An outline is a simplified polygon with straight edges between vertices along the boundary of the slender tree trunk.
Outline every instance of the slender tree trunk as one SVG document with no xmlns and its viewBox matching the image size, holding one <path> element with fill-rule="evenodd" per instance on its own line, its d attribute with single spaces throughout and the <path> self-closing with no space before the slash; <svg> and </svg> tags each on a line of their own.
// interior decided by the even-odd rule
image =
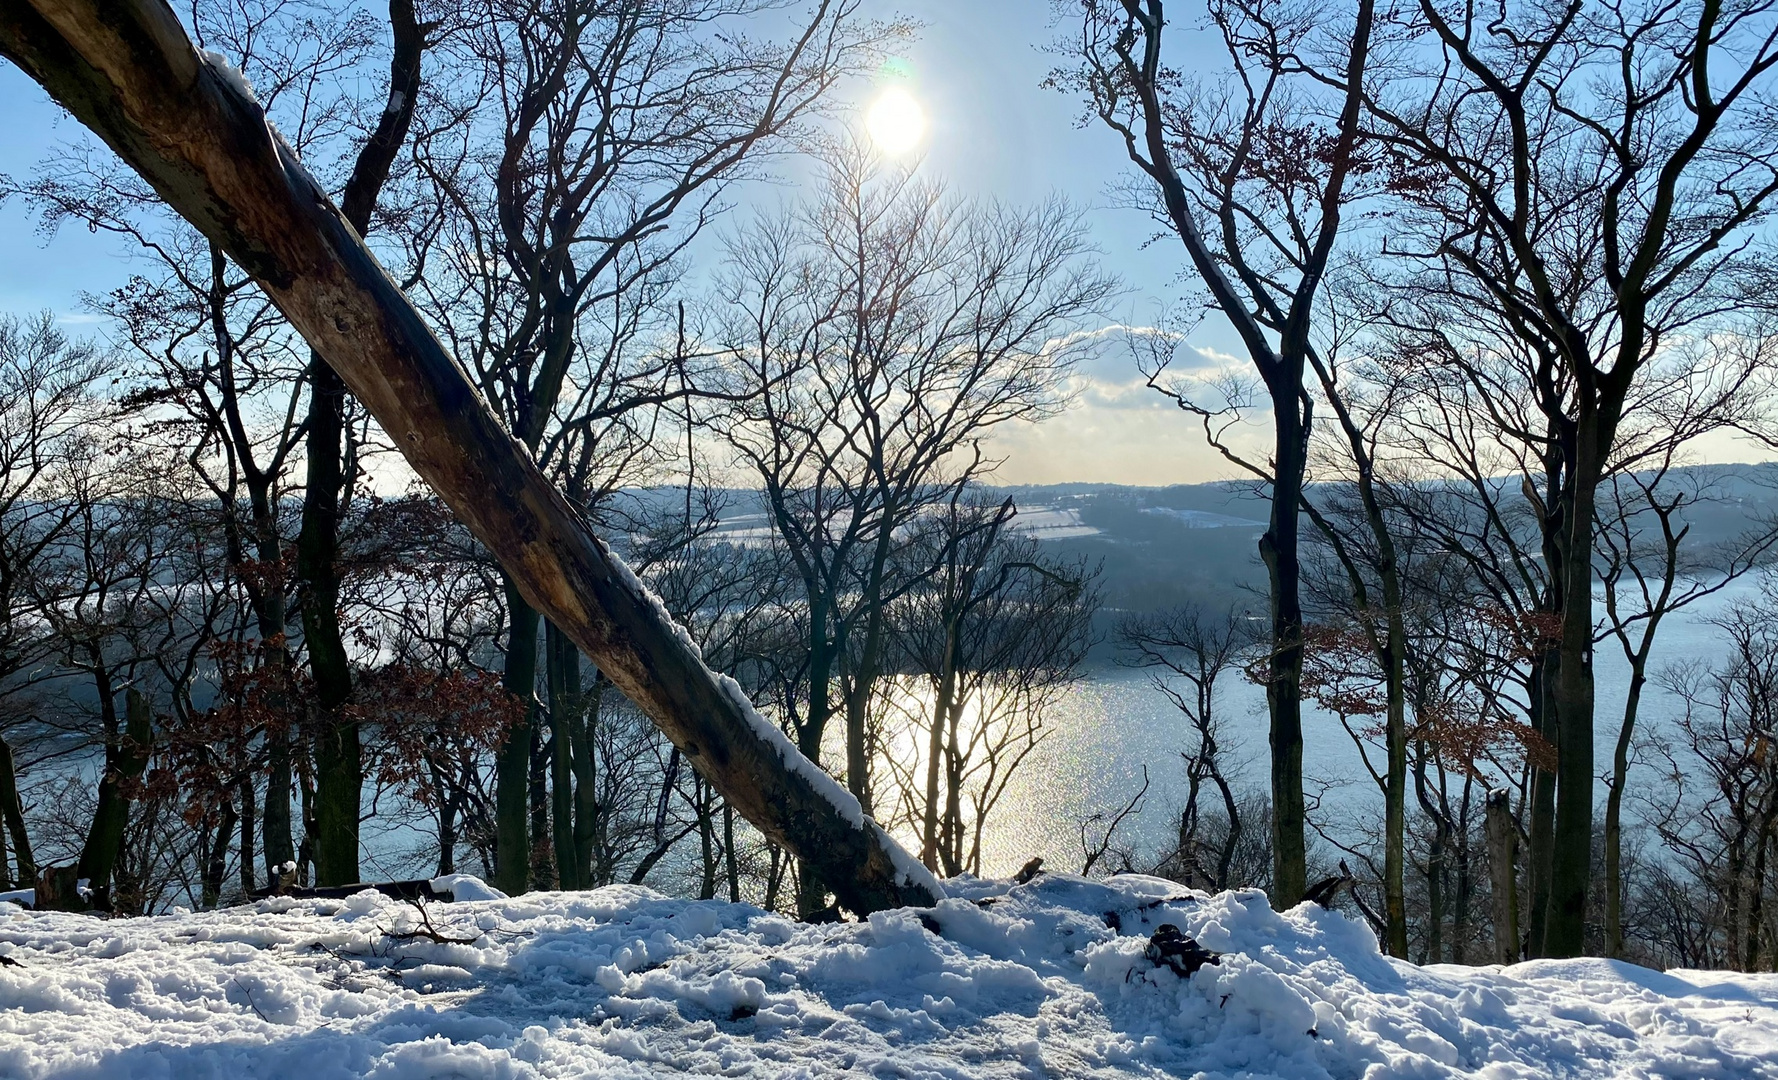
<svg viewBox="0 0 1778 1080">
<path fill-rule="evenodd" d="M 938 824 L 940 804 L 940 775 L 946 725 L 955 691 L 956 669 L 957 627 L 948 621 L 930 728 L 927 752 L 924 810 L 922 824 L 922 862 L 930 869 L 938 870 Z"/>
<path fill-rule="evenodd" d="M 295 862 L 290 796 L 293 779 L 292 742 L 289 728 L 281 728 L 268 733 L 267 778 L 266 799 L 262 814 L 263 845 L 268 884 L 275 884 L 284 867 Z"/>
<path fill-rule="evenodd" d="M 1510 791 L 1499 789 L 1489 792 L 1486 798 L 1485 823 L 1492 894 L 1491 914 L 1495 944 L 1495 962 L 1503 965 L 1519 962 L 1519 922 L 1517 866 L 1518 831 L 1512 815 Z"/>
<path fill-rule="evenodd" d="M 222 887 L 226 872 L 226 857 L 238 820 L 238 812 L 232 803 L 224 802 L 216 830 L 206 850 L 201 883 L 202 893 L 202 906 L 206 909 L 214 909 L 219 905 Z"/>
<path fill-rule="evenodd" d="M 722 808 L 724 857 L 728 890 L 728 898 L 731 903 L 739 903 L 741 899 L 738 856 L 735 845 L 733 808 L 724 799 Z"/>
<path fill-rule="evenodd" d="M 1546 956 L 1545 941 L 1553 861 L 1556 773 L 1534 765 L 1530 767 L 1529 801 L 1530 809 L 1528 864 L 1529 910 L 1526 954 L 1529 959 Z M 1554 649 L 1542 652 L 1542 660 L 1534 667 L 1531 681 L 1532 725 L 1551 747 L 1556 746 L 1556 711 L 1552 698 L 1551 686 L 1561 663 Z"/>
<path fill-rule="evenodd" d="M 256 821 L 255 794 L 252 778 L 250 774 L 239 783 L 240 807 L 239 815 L 241 858 L 241 882 L 244 895 L 251 895 L 255 888 L 255 861 L 254 840 Z"/>
<path fill-rule="evenodd" d="M 1463 790 L 1458 817 L 1459 827 L 1454 833 L 1453 844 L 1456 868 L 1455 901 L 1452 905 L 1453 915 L 1453 929 L 1451 951 L 1452 963 L 1461 965 L 1467 963 L 1467 953 L 1470 934 L 1474 882 L 1473 867 L 1473 851 L 1470 841 L 1469 823 L 1475 777 L 1474 772 L 1465 772 Z"/>
<path fill-rule="evenodd" d="M 1444 922 L 1446 911 L 1444 880 L 1448 835 L 1443 816 L 1431 797 L 1427 776 L 1428 748 L 1423 741 L 1415 743 L 1414 780 L 1416 792 L 1421 809 L 1432 821 L 1434 826 L 1425 873 L 1428 900 L 1427 921 L 1427 950 L 1423 962 L 1443 962 Z"/>
<path fill-rule="evenodd" d="M 1767 853 L 1771 836 L 1771 815 L 1769 811 L 1763 817 L 1754 841 L 1754 856 L 1748 892 L 1749 907 L 1746 931 L 1746 942 L 1743 952 L 1744 970 L 1754 972 L 1759 970 L 1759 960 L 1762 948 L 1761 937 L 1763 913 L 1763 899 L 1767 866 Z"/>
<path fill-rule="evenodd" d="M 1641 694 L 1646 680 L 1646 650 L 1633 658 L 1631 674 L 1622 723 L 1615 743 L 1612 773 L 1608 783 L 1604 831 L 1606 890 L 1606 952 L 1609 957 L 1620 958 L 1624 955 L 1622 843 L 1622 807 L 1629 764 L 1629 757 Z"/>
<path fill-rule="evenodd" d="M 1385 569 L 1383 580 L 1387 625 L 1385 668 L 1387 694 L 1385 731 L 1387 760 L 1385 783 L 1385 861 L 1384 878 L 1386 949 L 1391 956 L 1406 959 L 1408 949 L 1405 886 L 1405 849 L 1407 766 L 1405 656 L 1407 646 L 1400 586 L 1392 564 Z"/>
<path fill-rule="evenodd" d="M 810 631 L 809 702 L 805 721 L 798 732 L 798 747 L 805 758 L 819 765 L 821 759 L 821 743 L 832 712 L 831 695 L 835 649 L 828 643 L 827 602 L 812 585 L 809 590 L 810 610 Z M 827 907 L 828 886 L 816 868 L 805 858 L 799 868 L 797 905 L 799 915 L 806 918 Z"/>
<path fill-rule="evenodd" d="M 580 877 L 574 828 L 574 728 L 579 720 L 579 703 L 570 691 L 568 667 L 580 664 L 578 651 L 555 626 L 546 623 L 546 654 L 550 720 L 552 735 L 551 769 L 553 844 L 556 861 L 558 888 L 565 890 L 577 890 L 587 887 Z"/>
<path fill-rule="evenodd" d="M 303 831 L 296 853 L 296 883 L 304 888 L 310 886 L 314 879 L 314 844 L 316 832 L 314 759 L 311 753 L 306 757 L 298 757 L 296 761 L 295 784 L 299 799 L 300 819 Z M 312 742 L 308 748 L 313 749 Z"/>
<path fill-rule="evenodd" d="M 594 851 L 602 848 L 601 814 L 596 787 L 593 739 L 599 723 L 604 687 L 603 674 L 595 672 L 591 693 L 582 694 L 579 684 L 579 663 L 570 671 L 575 679 L 572 689 L 573 695 L 581 704 L 573 724 L 574 820 L 573 835 L 576 857 L 576 872 L 582 888 L 591 888 L 609 883 L 611 872 L 595 863 Z"/>
<path fill-rule="evenodd" d="M 27 886 L 36 881 L 38 871 L 34 860 L 32 847 L 24 818 L 17 783 L 15 761 L 12 749 L 4 738 L 0 738 L 0 807 L 16 858 L 17 880 Z"/>
<path fill-rule="evenodd" d="M 552 817 L 548 782 L 551 754 L 540 714 L 532 726 L 527 791 L 528 795 L 529 833 L 531 860 L 530 876 L 531 888 L 546 888 L 555 885 L 554 847 L 550 824 Z"/>
<path fill-rule="evenodd" d="M 715 836 L 714 803 L 707 788 L 694 773 L 694 795 L 702 861 L 702 881 L 699 898 L 707 900 L 715 898 L 719 871 L 719 861 Z"/>
<path fill-rule="evenodd" d="M 1726 852 L 1726 886 L 1724 890 L 1724 907 L 1728 918 L 1727 937 L 1730 968 L 1737 970 L 1746 970 L 1742 952 L 1744 941 L 1744 920 L 1743 899 L 1745 852 L 1745 825 L 1743 821 L 1741 831 L 1731 839 Z"/>
<path fill-rule="evenodd" d="M 78 864 L 77 876 L 88 880 L 95 908 L 111 910 L 111 881 L 122 847 L 131 798 L 127 786 L 140 777 L 147 766 L 152 742 L 152 719 L 147 699 L 133 687 L 126 692 L 126 731 L 109 733 L 105 750 L 105 771 L 99 785 L 97 803 Z"/>
<path fill-rule="evenodd" d="M 342 468 L 345 386 L 332 369 L 317 355 L 310 366 L 311 394 L 307 436 L 307 477 L 296 563 L 305 588 L 301 611 L 305 645 L 314 685 L 315 827 L 314 847 L 317 884 L 336 887 L 359 881 L 359 836 L 363 775 L 359 728 L 347 707 L 352 691 L 352 678 L 339 620 L 338 538 Z"/>
<path fill-rule="evenodd" d="M 878 540 L 864 588 L 869 607 L 865 615 L 864 635 L 853 677 L 851 689 L 845 699 L 848 788 L 859 801 L 866 816 L 872 813 L 871 782 L 871 763 L 868 744 L 869 705 L 880 670 L 885 616 L 882 594 L 893 529 L 893 515 L 885 509 L 882 535 Z"/>
<path fill-rule="evenodd" d="M 437 864 L 437 876 L 444 876 L 454 872 L 454 850 L 457 840 L 457 809 L 454 797 L 442 794 L 439 800 L 439 820 L 438 831 L 439 853 Z"/>
<path fill-rule="evenodd" d="M 1296 404 L 1297 389 L 1293 385 L 1287 394 L 1274 390 L 1275 466 L 1269 524 L 1258 545 L 1270 579 L 1272 637 L 1266 691 L 1270 722 L 1271 790 L 1273 809 L 1273 905 L 1284 911 L 1301 901 L 1307 888 L 1306 841 L 1306 808 L 1302 780 L 1303 739 L 1301 713 L 1302 630 L 1298 512 L 1305 466 L 1304 441 L 1306 436 Z M 1302 381 L 1299 362 L 1296 385 Z"/>
<path fill-rule="evenodd" d="M 963 849 L 964 833 L 961 809 L 961 791 L 964 763 L 959 738 L 961 703 L 954 700 L 946 720 L 947 736 L 945 752 L 945 801 L 944 816 L 941 828 L 941 863 L 946 876 L 954 876 L 964 871 Z"/>
<path fill-rule="evenodd" d="M 530 753 L 535 716 L 538 617 L 509 577 L 504 579 L 509 616 L 508 640 L 503 681 L 506 691 L 527 703 L 523 720 L 509 731 L 499 749 L 496 764 L 495 840 L 496 844 L 496 887 L 510 895 L 518 895 L 530 890 L 530 824 L 528 818 Z"/>
</svg>

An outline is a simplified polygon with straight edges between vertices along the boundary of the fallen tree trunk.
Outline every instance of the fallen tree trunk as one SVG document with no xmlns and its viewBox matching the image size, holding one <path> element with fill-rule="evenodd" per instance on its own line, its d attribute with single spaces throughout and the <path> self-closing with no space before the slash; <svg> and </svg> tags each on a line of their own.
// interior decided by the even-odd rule
<svg viewBox="0 0 1778 1080">
<path fill-rule="evenodd" d="M 814 868 L 848 909 L 861 913 L 892 906 L 933 904 L 943 889 L 864 814 L 858 803 L 753 710 L 735 683 L 708 670 L 692 642 L 602 542 L 510 436 L 335 206 L 272 128 L 242 78 L 220 57 L 200 55 L 164 0 L 10 0 L 0 7 L 0 53 L 11 59 L 148 181 L 164 200 L 248 272 L 314 349 L 328 360 L 427 482 L 499 561 L 529 603 L 562 630 L 646 713 L 739 813 Z"/>
</svg>

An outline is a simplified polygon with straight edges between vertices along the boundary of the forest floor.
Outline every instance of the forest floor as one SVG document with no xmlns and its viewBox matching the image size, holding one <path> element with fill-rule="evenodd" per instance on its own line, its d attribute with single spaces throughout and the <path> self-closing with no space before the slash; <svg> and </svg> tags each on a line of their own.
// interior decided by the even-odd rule
<svg viewBox="0 0 1778 1080">
<path fill-rule="evenodd" d="M 276 899 L 215 912 L 111 921 L 0 904 L 0 1077 L 328 1078 L 337 1077 L 962 1077 L 1435 1078 L 1778 1077 L 1778 977 L 1645 969 L 1606 960 L 1540 961 L 1504 968 L 1420 967 L 1384 959 L 1364 926 L 1311 905 L 1275 915 L 1257 891 L 1195 896 L 1159 879 L 1126 876 L 1098 882 L 1054 874 L 1025 885 L 958 879 L 936 909 L 885 911 L 857 924 L 801 925 L 745 905 L 673 900 L 637 886 L 416 906 L 366 891 L 343 901 Z M 1159 926 L 1170 923 L 1220 957 L 1186 977 L 1144 955 Z M 455 880 L 455 896 L 496 895 L 472 879 Z"/>
</svg>

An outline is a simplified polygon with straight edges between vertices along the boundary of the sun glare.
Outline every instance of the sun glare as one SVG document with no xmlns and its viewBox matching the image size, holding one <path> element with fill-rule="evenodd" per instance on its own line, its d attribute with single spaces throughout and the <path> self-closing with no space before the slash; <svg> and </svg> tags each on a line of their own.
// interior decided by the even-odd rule
<svg viewBox="0 0 1778 1080">
<path fill-rule="evenodd" d="M 880 150 L 891 156 L 904 154 L 918 145 L 925 131 L 926 119 L 921 106 L 909 93 L 897 87 L 884 91 L 869 108 L 865 120 L 867 131 Z"/>
</svg>

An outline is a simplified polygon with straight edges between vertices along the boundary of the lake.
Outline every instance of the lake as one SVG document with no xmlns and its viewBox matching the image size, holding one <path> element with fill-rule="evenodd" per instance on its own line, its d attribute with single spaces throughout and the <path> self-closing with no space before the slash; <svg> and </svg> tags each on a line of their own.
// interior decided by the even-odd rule
<svg viewBox="0 0 1778 1080">
<path fill-rule="evenodd" d="M 1052 712 L 1049 737 L 1029 756 L 985 829 L 983 869 L 989 875 L 1011 875 L 1032 855 L 1042 855 L 1053 869 L 1080 869 L 1079 822 L 1096 811 L 1116 812 L 1140 789 L 1145 764 L 1151 784 L 1141 814 L 1127 821 L 1124 832 L 1145 856 L 1169 847 L 1187 785 L 1179 749 L 1190 732 L 1183 718 L 1151 684 L 1146 672 L 1100 667 Z M 1325 815 L 1360 814 L 1367 819 L 1381 814 L 1381 797 L 1364 772 L 1356 747 L 1335 716 L 1305 705 L 1305 785 L 1334 784 L 1324 800 Z M 1268 784 L 1267 720 L 1263 690 L 1232 671 L 1219 680 L 1216 707 L 1221 716 L 1225 760 L 1241 785 L 1263 790 Z M 1721 659 L 1727 648 L 1723 631 L 1709 620 L 1735 601 L 1756 598 L 1760 585 L 1751 576 L 1668 617 L 1660 627 L 1650 665 L 1651 676 L 1670 664 Z M 1628 684 L 1628 665 L 1614 638 L 1596 645 L 1596 766 L 1601 774 L 1609 768 Z M 1677 713 L 1677 704 L 1667 692 L 1651 686 L 1645 690 L 1637 729 L 1655 733 Z"/>
</svg>

